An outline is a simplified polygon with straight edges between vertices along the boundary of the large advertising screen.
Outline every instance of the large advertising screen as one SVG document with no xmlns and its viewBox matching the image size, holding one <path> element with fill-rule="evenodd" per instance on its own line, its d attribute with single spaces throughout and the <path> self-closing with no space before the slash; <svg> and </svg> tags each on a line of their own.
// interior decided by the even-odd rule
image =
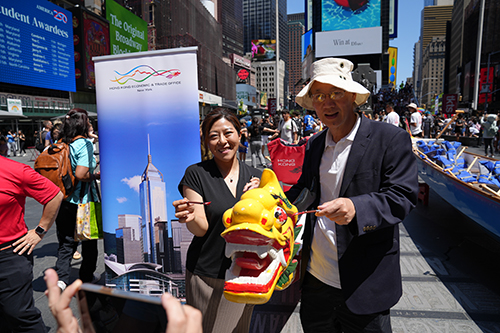
<svg viewBox="0 0 500 333">
<path fill-rule="evenodd" d="M 148 50 L 148 31 L 147 23 L 143 20 L 112 0 L 106 0 L 106 17 L 109 22 L 109 26 L 111 50 L 111 55 L 118 54 L 146 51 Z"/>
<path fill-rule="evenodd" d="M 26 0 L 20 1 L 0 0 L 0 82 L 59 90 L 76 91 L 75 86 L 73 50 L 72 13 L 45 0 Z"/>
<path fill-rule="evenodd" d="M 322 0 L 322 31 L 346 30 L 351 29 L 356 29 L 374 27 L 380 26 L 381 10 L 381 0 Z"/>
<path fill-rule="evenodd" d="M 275 60 L 276 58 L 276 40 L 270 40 L 261 39 L 257 40 L 252 40 L 252 60 L 262 61 Z"/>
</svg>

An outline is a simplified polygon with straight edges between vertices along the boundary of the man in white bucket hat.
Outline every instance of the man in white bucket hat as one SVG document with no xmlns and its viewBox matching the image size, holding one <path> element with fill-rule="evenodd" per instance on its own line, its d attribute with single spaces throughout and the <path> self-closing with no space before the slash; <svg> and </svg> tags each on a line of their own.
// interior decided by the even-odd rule
<svg viewBox="0 0 500 333">
<path fill-rule="evenodd" d="M 297 95 L 296 102 L 307 109 L 314 109 L 320 119 L 328 128 L 309 139 L 300 179 L 286 194 L 291 201 L 302 198 L 303 189 L 309 189 L 314 199 L 298 209 L 318 210 L 315 214 L 308 214 L 304 235 L 301 276 L 302 280 L 301 319 L 304 332 L 391 332 L 389 309 L 397 303 L 402 294 L 402 287 L 399 260 L 399 224 L 417 203 L 418 184 L 416 161 L 412 152 L 410 136 L 402 129 L 386 123 L 373 121 L 358 115 L 355 111 L 356 107 L 365 103 L 370 92 L 351 78 L 353 63 L 344 59 L 327 58 L 312 63 L 312 77 L 310 83 Z"/>
</svg>

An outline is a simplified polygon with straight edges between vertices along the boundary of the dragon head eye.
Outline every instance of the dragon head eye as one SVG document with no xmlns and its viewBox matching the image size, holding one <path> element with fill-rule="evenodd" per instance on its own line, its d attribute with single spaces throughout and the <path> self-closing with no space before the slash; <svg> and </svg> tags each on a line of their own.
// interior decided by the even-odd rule
<svg viewBox="0 0 500 333">
<path fill-rule="evenodd" d="M 288 217 L 284 209 L 280 207 L 276 207 L 273 215 L 278 223 L 282 225 L 283 224 L 285 223 Z"/>
</svg>

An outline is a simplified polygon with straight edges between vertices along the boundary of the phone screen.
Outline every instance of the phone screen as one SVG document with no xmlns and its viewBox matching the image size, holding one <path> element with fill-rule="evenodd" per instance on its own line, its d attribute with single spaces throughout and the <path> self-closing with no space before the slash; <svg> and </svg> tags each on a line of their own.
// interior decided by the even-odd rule
<svg viewBox="0 0 500 333">
<path fill-rule="evenodd" d="M 77 294 L 81 318 L 81 325 L 85 333 L 92 332 L 100 333 L 115 332 L 123 332 L 128 333 L 139 332 L 143 333 L 150 332 L 165 332 L 167 323 L 167 319 L 165 311 L 161 304 L 160 297 L 147 296 L 136 293 L 123 291 L 92 284 L 85 283 L 81 287 Z"/>
</svg>

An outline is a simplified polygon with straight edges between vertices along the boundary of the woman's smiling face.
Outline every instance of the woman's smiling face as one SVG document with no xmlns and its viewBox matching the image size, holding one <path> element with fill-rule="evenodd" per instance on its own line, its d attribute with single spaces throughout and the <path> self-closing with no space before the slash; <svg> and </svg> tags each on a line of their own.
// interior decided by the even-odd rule
<svg viewBox="0 0 500 333">
<path fill-rule="evenodd" d="M 240 134 L 231 122 L 224 118 L 215 121 L 209 131 L 207 140 L 208 146 L 215 158 L 221 161 L 228 162 L 233 160 L 236 156 L 238 149 L 241 136 Z"/>
</svg>

